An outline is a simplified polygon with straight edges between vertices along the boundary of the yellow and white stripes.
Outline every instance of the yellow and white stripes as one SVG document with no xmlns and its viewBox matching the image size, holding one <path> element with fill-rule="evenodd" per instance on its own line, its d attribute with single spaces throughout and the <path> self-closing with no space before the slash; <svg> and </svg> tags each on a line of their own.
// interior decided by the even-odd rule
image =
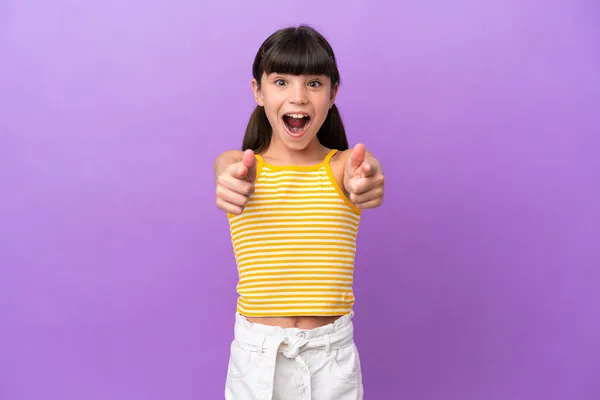
<svg viewBox="0 0 600 400">
<path fill-rule="evenodd" d="M 356 238 L 361 212 L 346 198 L 336 182 L 329 165 L 334 149 L 320 165 L 304 167 L 280 167 L 267 164 L 257 155 L 258 167 L 255 191 L 241 215 L 229 216 L 231 236 L 239 274 L 237 311 L 246 316 L 340 315 L 351 312 L 354 302 L 352 289 Z"/>
</svg>

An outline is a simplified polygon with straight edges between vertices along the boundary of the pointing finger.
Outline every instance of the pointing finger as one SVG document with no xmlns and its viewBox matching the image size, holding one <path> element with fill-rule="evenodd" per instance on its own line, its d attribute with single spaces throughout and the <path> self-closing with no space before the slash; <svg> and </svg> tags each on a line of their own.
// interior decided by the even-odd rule
<svg viewBox="0 0 600 400">
<path fill-rule="evenodd" d="M 348 168 L 353 172 L 360 167 L 364 160 L 366 152 L 365 146 L 362 144 L 357 144 L 352 151 L 350 158 L 348 162 Z"/>
<path fill-rule="evenodd" d="M 244 152 L 242 159 L 242 165 L 243 165 L 248 169 L 250 169 L 256 166 L 256 158 L 253 151 L 249 149 Z"/>
</svg>

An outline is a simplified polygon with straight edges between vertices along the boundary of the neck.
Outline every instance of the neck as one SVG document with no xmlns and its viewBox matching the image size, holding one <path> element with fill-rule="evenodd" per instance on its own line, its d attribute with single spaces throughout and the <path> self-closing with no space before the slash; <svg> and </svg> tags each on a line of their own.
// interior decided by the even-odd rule
<svg viewBox="0 0 600 400">
<path fill-rule="evenodd" d="M 316 137 L 303 149 L 292 149 L 286 146 L 285 144 L 273 137 L 273 139 L 269 146 L 262 155 L 266 160 L 271 160 L 276 163 L 282 165 L 311 165 L 322 161 L 328 151 L 327 148 L 320 144 Z"/>
</svg>

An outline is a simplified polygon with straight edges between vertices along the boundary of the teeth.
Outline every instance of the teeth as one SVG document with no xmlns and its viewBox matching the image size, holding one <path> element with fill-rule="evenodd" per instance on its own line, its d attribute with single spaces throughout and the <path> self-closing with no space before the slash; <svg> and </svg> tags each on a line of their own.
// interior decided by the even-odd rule
<svg viewBox="0 0 600 400">
<path fill-rule="evenodd" d="M 307 116 L 300 114 L 286 114 L 286 116 L 294 118 L 299 119 L 306 117 L 307 117 Z"/>
</svg>

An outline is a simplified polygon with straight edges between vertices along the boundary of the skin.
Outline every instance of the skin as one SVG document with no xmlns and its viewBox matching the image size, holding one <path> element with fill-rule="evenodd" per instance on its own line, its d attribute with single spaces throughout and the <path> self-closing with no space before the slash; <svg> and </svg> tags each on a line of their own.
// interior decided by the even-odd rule
<svg viewBox="0 0 600 400">
<path fill-rule="evenodd" d="M 323 76 L 295 75 L 273 74 L 263 74 L 260 85 L 256 80 L 252 80 L 252 88 L 257 104 L 264 107 L 268 119 L 273 129 L 273 133 L 270 146 L 260 155 L 268 162 L 274 165 L 313 165 L 321 162 L 330 150 L 319 143 L 316 136 L 335 100 L 337 92 L 337 85 L 332 86 L 329 77 Z M 360 209 L 378 208 L 383 203 L 384 187 L 384 176 L 379 161 L 361 144 L 357 144 L 353 149 L 337 152 L 331 160 L 331 167 L 337 182 L 344 191 L 346 196 Z M 214 167 L 216 182 L 216 204 L 223 211 L 236 215 L 241 213 L 254 189 L 254 184 L 256 177 L 256 158 L 251 150 L 242 151 L 232 150 L 223 153 L 217 157 Z M 287 317 L 246 317 L 250 322 L 283 327 L 298 327 L 304 329 L 311 329 L 328 324 L 336 320 L 339 316 L 326 317 L 316 316 L 291 316 Z M 310 118 L 308 129 L 300 138 L 290 136 L 286 131 L 282 118 L 284 114 L 293 112 L 308 114 Z"/>
</svg>

